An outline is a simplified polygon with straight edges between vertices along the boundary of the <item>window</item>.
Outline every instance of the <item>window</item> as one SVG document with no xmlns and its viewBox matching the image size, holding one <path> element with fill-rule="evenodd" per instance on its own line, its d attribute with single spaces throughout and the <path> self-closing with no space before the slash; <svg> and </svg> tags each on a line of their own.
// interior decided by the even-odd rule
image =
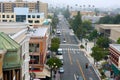
<svg viewBox="0 0 120 80">
<path fill-rule="evenodd" d="M 9 15 L 7 15 L 7 18 L 9 18 Z"/>
<path fill-rule="evenodd" d="M 5 18 L 5 15 L 2 15 L 2 18 Z"/>
<path fill-rule="evenodd" d="M 11 15 L 11 18 L 14 18 L 14 15 Z"/>
<path fill-rule="evenodd" d="M 33 23 L 33 20 L 30 20 L 27 22 L 32 23 Z"/>
<path fill-rule="evenodd" d="M 31 18 L 31 15 L 28 15 L 28 18 Z"/>
<path fill-rule="evenodd" d="M 37 18 L 40 18 L 40 15 L 37 15 Z"/>
<path fill-rule="evenodd" d="M 36 20 L 35 23 L 39 23 L 39 20 Z"/>
<path fill-rule="evenodd" d="M 7 22 L 7 20 L 3 20 L 2 22 Z"/>
<path fill-rule="evenodd" d="M 35 15 L 32 15 L 32 18 L 35 18 Z"/>
</svg>

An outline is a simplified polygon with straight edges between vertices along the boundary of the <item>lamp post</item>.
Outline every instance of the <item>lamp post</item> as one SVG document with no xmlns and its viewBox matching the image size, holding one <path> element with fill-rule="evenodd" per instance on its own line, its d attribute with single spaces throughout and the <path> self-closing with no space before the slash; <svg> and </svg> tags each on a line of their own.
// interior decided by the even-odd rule
<svg viewBox="0 0 120 80">
<path fill-rule="evenodd" d="M 52 80 L 52 70 L 54 73 L 54 80 L 56 76 L 55 77 L 56 71 L 56 69 L 59 67 L 55 64 L 57 63 L 53 63 L 53 65 L 51 67 L 51 80 Z"/>
</svg>

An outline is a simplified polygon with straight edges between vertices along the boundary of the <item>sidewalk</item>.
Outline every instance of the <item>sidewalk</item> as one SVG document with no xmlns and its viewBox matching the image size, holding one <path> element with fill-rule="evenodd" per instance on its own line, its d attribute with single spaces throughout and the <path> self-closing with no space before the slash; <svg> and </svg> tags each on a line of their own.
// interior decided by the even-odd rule
<svg viewBox="0 0 120 80">
<path fill-rule="evenodd" d="M 52 80 L 60 80 L 60 75 L 58 71 L 57 71 L 55 75 L 53 74 Z"/>
<path fill-rule="evenodd" d="M 86 49 L 81 49 L 80 47 L 80 50 L 84 52 L 84 54 L 87 58 L 92 66 L 99 79 L 100 80 L 102 79 L 100 77 L 101 75 L 98 70 L 96 66 L 94 65 L 94 61 L 93 57 L 91 57 L 89 50 L 88 52 L 86 47 Z M 86 46 L 90 46 L 92 45 L 88 45 Z M 80 43 L 79 45 L 81 45 Z"/>
</svg>

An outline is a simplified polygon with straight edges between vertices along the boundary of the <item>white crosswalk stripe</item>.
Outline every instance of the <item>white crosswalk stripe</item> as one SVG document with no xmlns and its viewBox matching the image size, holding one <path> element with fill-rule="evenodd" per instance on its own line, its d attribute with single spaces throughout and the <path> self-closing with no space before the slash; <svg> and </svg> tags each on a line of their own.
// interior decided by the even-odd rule
<svg viewBox="0 0 120 80">
<path fill-rule="evenodd" d="M 67 53 L 69 49 L 69 52 L 73 54 L 77 54 L 81 53 L 80 50 L 81 49 L 69 48 L 62 48 L 63 52 L 63 54 Z"/>
</svg>

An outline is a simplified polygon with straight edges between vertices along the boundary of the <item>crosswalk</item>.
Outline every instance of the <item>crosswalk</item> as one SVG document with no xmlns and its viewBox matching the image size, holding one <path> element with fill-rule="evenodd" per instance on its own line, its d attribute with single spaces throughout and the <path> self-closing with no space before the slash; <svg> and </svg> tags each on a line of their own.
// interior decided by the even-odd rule
<svg viewBox="0 0 120 80">
<path fill-rule="evenodd" d="M 80 54 L 81 53 L 80 49 L 70 48 L 62 48 L 63 52 L 64 55 L 64 53 L 68 53 L 68 52 L 72 54 Z"/>
</svg>

